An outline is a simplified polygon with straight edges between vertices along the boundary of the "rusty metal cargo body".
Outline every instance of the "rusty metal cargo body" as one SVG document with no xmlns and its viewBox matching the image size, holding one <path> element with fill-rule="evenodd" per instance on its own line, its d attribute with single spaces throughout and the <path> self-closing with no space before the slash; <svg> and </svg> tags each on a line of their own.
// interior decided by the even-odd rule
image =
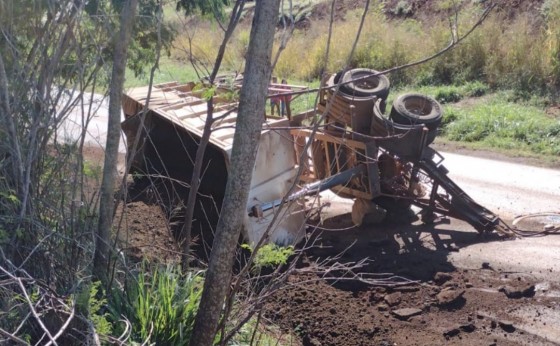
<svg viewBox="0 0 560 346">
<path fill-rule="evenodd" d="M 166 83 L 154 86 L 149 101 L 149 115 L 146 121 L 146 128 L 138 142 L 143 145 L 147 139 L 159 141 L 159 145 L 151 144 L 166 151 L 184 151 L 183 155 L 175 156 L 183 162 L 177 163 L 175 159 L 167 159 L 167 166 L 173 166 L 177 169 L 187 171 L 192 167 L 196 148 L 204 130 L 207 116 L 207 101 L 192 90 L 193 84 Z M 292 186 L 296 179 L 296 160 L 293 141 L 288 128 L 289 123 L 287 119 L 267 119 L 263 118 L 263 126 L 249 196 L 248 207 L 262 201 L 267 201 L 283 197 Z M 212 117 L 217 120 L 212 124 L 209 149 L 211 158 L 207 160 L 209 165 L 214 165 L 201 180 L 201 193 L 210 192 L 219 208 L 223 196 L 237 119 L 236 103 L 227 102 L 217 96 Z M 304 216 L 302 207 L 295 203 L 284 210 L 284 214 L 274 226 L 270 240 L 280 244 L 291 243 L 303 236 Z M 146 105 L 149 87 L 131 89 L 124 95 L 123 108 L 126 118 L 123 126 L 130 152 L 140 123 L 138 115 Z M 271 223 L 273 210 L 257 218 L 246 218 L 246 240 L 252 243 L 256 243 Z M 154 154 L 149 153 L 145 144 L 136 155 L 128 157 L 132 160 L 133 170 L 149 173 L 148 161 L 157 161 L 169 153 Z M 154 123 L 166 123 L 164 132 L 160 130 L 158 139 L 150 139 L 150 132 L 156 132 Z M 175 131 L 180 133 L 182 139 L 169 146 Z M 180 179 L 189 182 L 189 174 L 184 174 Z M 170 138 L 165 138 L 167 131 Z"/>
</svg>

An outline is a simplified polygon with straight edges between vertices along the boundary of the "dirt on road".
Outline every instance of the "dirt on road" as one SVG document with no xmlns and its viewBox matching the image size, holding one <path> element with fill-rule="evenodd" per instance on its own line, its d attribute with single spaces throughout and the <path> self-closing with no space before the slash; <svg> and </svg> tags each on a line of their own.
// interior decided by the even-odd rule
<svg viewBox="0 0 560 346">
<path fill-rule="evenodd" d="M 457 268 L 448 259 L 450 253 L 479 242 L 506 242 L 498 236 L 481 237 L 475 232 L 455 230 L 453 226 L 436 229 L 415 223 L 411 226 L 392 224 L 334 232 L 323 232 L 318 246 L 307 253 L 299 275 L 292 276 L 287 286 L 267 305 L 266 316 L 286 330 L 300 336 L 302 345 L 555 345 L 560 341 L 557 334 L 547 334 L 546 330 L 559 321 L 546 313 L 557 311 L 560 303 L 558 283 L 543 281 L 531 273 L 509 272 L 494 268 L 492 263 L 481 261 L 478 268 L 468 269 Z M 391 287 L 377 287 L 358 281 L 323 277 L 315 264 L 323 258 L 344 252 L 341 262 L 354 263 L 366 257 L 372 260 L 358 271 L 365 276 L 390 272 L 398 277 L 416 280 L 415 284 Z M 346 226 L 343 214 L 336 229 Z"/>
</svg>

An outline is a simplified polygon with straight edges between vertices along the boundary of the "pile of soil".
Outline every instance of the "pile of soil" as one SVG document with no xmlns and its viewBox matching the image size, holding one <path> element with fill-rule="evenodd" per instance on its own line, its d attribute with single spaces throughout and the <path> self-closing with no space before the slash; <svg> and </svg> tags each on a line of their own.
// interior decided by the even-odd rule
<svg viewBox="0 0 560 346">
<path fill-rule="evenodd" d="M 289 278 L 288 283 L 267 305 L 265 315 L 285 331 L 299 336 L 303 345 L 504 345 L 551 344 L 531 332 L 533 325 L 546 325 L 547 321 L 538 314 L 539 309 L 557 303 L 557 299 L 542 294 L 536 279 L 528 274 L 506 273 L 494 270 L 489 263 L 481 263 L 479 269 L 465 270 L 454 268 L 447 260 L 447 254 L 469 244 L 482 240 L 474 233 L 459 235 L 459 240 L 439 249 L 431 249 L 420 239 L 412 241 L 418 233 L 391 231 L 392 226 L 384 230 L 378 228 L 374 230 L 380 240 L 368 243 L 361 238 L 372 237 L 372 230 L 360 235 L 353 231 L 324 234 L 317 247 L 307 252 L 301 270 Z M 361 274 L 384 273 L 396 273 L 416 282 L 410 284 L 385 287 L 370 285 L 359 280 L 339 280 L 315 274 L 322 271 L 315 265 L 326 257 L 333 256 L 354 241 L 359 241 L 344 254 L 343 261 L 352 264 L 368 255 L 373 261 L 361 269 Z M 532 325 L 522 325 L 520 320 L 510 320 L 515 311 L 535 314 Z M 379 238 L 380 232 L 386 237 Z"/>
</svg>

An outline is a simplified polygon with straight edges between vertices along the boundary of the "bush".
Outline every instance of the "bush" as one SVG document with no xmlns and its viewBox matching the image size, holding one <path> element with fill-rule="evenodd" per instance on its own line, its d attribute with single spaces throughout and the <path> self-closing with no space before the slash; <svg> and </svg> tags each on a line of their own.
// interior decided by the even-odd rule
<svg viewBox="0 0 560 346">
<path fill-rule="evenodd" d="M 466 96 L 473 97 L 479 97 L 483 96 L 488 93 L 490 88 L 485 84 L 479 81 L 475 81 L 475 82 L 468 83 L 463 86 Z"/>
<path fill-rule="evenodd" d="M 451 103 L 460 101 L 463 97 L 461 93 L 459 88 L 457 87 L 449 86 L 451 87 L 443 87 L 438 89 L 434 96 L 437 101 L 441 103 Z"/>
<path fill-rule="evenodd" d="M 254 259 L 254 268 L 257 270 L 270 267 L 276 267 L 287 263 L 289 257 L 294 254 L 294 246 L 288 246 L 286 247 L 273 244 L 266 244 L 260 247 Z M 242 247 L 247 250 L 252 251 L 252 249 L 249 245 L 245 244 Z"/>
</svg>

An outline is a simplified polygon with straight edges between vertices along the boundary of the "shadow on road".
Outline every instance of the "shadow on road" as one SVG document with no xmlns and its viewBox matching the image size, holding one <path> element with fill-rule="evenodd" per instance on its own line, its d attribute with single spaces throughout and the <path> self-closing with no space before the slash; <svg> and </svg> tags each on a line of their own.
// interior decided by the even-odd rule
<svg viewBox="0 0 560 346">
<path fill-rule="evenodd" d="M 389 221 L 378 225 L 362 226 L 352 226 L 351 215 L 347 213 L 323 220 L 320 225 L 316 224 L 309 226 L 314 230 L 312 236 L 316 246 L 308 250 L 309 258 L 318 259 L 335 256 L 343 252 L 340 261 L 355 262 L 367 257 L 371 261 L 360 271 L 371 273 L 391 273 L 414 280 L 427 281 L 431 280 L 436 272 L 452 272 L 457 269 L 448 261 L 448 253 L 457 251 L 469 245 L 484 242 L 503 241 L 503 237 L 497 234 L 480 234 L 461 221 L 445 219 L 439 223 L 428 225 L 415 221 L 411 223 L 403 221 Z"/>
</svg>

